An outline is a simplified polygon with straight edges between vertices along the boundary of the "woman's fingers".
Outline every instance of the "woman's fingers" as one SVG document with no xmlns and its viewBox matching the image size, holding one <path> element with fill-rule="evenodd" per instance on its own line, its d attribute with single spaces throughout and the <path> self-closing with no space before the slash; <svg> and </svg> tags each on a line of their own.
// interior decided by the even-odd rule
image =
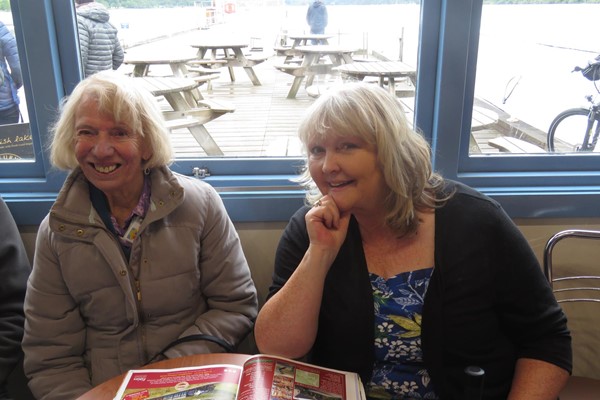
<svg viewBox="0 0 600 400">
<path fill-rule="evenodd" d="M 319 200 L 314 204 L 312 212 L 314 216 L 319 218 L 327 229 L 337 229 L 339 226 L 339 219 L 340 217 L 338 208 L 334 201 L 326 196 Z"/>
</svg>

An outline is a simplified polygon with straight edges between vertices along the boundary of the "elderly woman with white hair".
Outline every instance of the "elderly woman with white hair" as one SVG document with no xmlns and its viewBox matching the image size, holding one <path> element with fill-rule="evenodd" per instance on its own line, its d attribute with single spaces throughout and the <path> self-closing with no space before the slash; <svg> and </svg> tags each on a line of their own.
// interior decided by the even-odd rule
<svg viewBox="0 0 600 400">
<path fill-rule="evenodd" d="M 219 196 L 211 186 L 197 179 L 172 172 L 169 168 L 172 150 L 162 116 L 154 97 L 136 84 L 134 79 L 112 71 L 102 71 L 81 81 L 64 103 L 58 120 L 54 127 L 50 152 L 52 165 L 70 172 L 48 215 L 40 225 L 35 250 L 33 270 L 29 280 L 25 302 L 24 366 L 32 393 L 39 399 L 74 399 L 105 380 L 157 360 L 200 353 L 233 351 L 251 330 L 257 311 L 257 294 L 238 236 Z"/>
<path fill-rule="evenodd" d="M 256 321 L 255 336 L 259 351 L 294 358 L 307 357 L 308 361 L 322 366 L 360 373 L 368 399 L 465 399 L 468 386 L 464 369 L 475 365 L 485 370 L 483 400 L 556 399 L 571 370 L 571 343 L 565 317 L 552 292 L 527 241 L 497 202 L 462 184 L 445 179 L 432 170 L 429 145 L 422 136 L 410 128 L 398 99 L 375 84 L 357 83 L 330 90 L 314 102 L 298 129 L 307 154 L 304 181 L 308 187 L 307 204 L 292 217 L 279 243 L 270 293 Z"/>
</svg>

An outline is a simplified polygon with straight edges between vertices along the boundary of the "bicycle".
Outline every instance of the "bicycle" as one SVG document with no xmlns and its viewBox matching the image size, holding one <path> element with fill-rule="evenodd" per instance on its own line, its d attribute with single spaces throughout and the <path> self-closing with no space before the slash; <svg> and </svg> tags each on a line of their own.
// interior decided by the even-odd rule
<svg viewBox="0 0 600 400">
<path fill-rule="evenodd" d="M 600 78 L 600 60 L 596 60 L 590 63 L 585 67 L 575 67 L 572 72 L 581 72 L 584 77 L 593 82 L 598 94 L 584 96 L 590 104 L 588 108 L 582 107 L 568 109 L 558 114 L 551 123 L 547 135 L 547 146 L 549 152 L 568 152 L 572 151 L 579 152 L 591 152 L 595 150 L 599 138 L 600 130 L 600 92 L 597 82 Z"/>
</svg>

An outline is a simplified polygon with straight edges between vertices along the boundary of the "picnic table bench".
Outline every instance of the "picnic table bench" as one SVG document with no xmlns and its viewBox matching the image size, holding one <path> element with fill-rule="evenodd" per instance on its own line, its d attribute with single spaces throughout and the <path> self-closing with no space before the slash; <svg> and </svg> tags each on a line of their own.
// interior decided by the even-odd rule
<svg viewBox="0 0 600 400">
<path fill-rule="evenodd" d="M 209 122 L 227 113 L 234 112 L 236 107 L 226 102 L 199 98 L 196 94 L 199 83 L 189 78 L 167 77 L 136 77 L 138 83 L 155 96 L 163 96 L 172 109 L 163 110 L 163 115 L 166 127 L 170 130 L 185 128 L 189 130 L 192 135 L 209 156 L 224 154 L 204 125 Z"/>
<path fill-rule="evenodd" d="M 376 77 L 380 86 L 383 87 L 387 86 L 389 91 L 393 94 L 397 95 L 396 79 L 400 79 L 409 80 L 410 84 L 408 88 L 404 86 L 402 94 L 414 95 L 414 89 L 416 82 L 416 73 L 415 68 L 399 61 L 381 61 L 367 62 L 356 62 L 339 66 L 334 68 L 345 76 L 359 80 L 363 80 L 367 77 Z"/>
<path fill-rule="evenodd" d="M 220 77 L 220 71 L 209 68 L 202 67 L 201 65 L 188 65 L 187 69 L 189 74 L 186 74 L 186 77 L 193 79 L 201 85 L 205 83 L 207 84 L 207 88 L 210 92 L 212 89 L 212 81 Z"/>
</svg>

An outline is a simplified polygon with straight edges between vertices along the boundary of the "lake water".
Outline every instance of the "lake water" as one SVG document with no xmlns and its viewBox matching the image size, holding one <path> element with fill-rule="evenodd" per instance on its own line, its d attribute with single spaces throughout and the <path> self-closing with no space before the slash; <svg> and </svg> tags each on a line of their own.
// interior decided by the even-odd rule
<svg viewBox="0 0 600 400">
<path fill-rule="evenodd" d="M 418 41 L 418 26 L 420 9 L 418 5 L 332 6 L 328 6 L 329 24 L 325 33 L 337 35 L 331 42 L 350 45 L 377 51 L 383 51 L 394 58 L 398 57 L 400 36 L 404 35 L 406 45 L 404 52 L 412 63 L 416 61 L 416 45 Z M 281 7 L 261 7 L 238 9 L 232 14 L 222 14 L 215 17 L 215 24 L 210 25 L 209 30 L 242 36 L 259 38 L 266 49 L 271 49 L 280 35 L 285 32 L 292 33 L 309 33 L 309 28 L 305 21 L 306 8 L 302 6 L 283 6 Z M 123 9 L 111 10 L 111 19 L 118 28 L 123 24 L 128 25 L 129 29 L 122 29 L 120 35 L 127 46 L 151 36 L 159 36 L 174 31 L 207 27 L 205 9 L 199 8 L 188 8 L 148 10 L 133 10 Z"/>
<path fill-rule="evenodd" d="M 583 95 L 598 93 L 593 83 L 583 78 L 581 74 L 571 72 L 576 65 L 583 65 L 600 53 L 600 42 L 597 36 L 597 25 L 600 18 L 600 4 L 558 4 L 554 5 L 506 5 L 484 6 L 478 61 L 476 96 L 490 101 L 516 117 L 543 130 L 547 129 L 555 115 L 564 109 L 586 104 Z M 508 100 L 502 105 L 514 82 L 518 82 Z"/>
</svg>

